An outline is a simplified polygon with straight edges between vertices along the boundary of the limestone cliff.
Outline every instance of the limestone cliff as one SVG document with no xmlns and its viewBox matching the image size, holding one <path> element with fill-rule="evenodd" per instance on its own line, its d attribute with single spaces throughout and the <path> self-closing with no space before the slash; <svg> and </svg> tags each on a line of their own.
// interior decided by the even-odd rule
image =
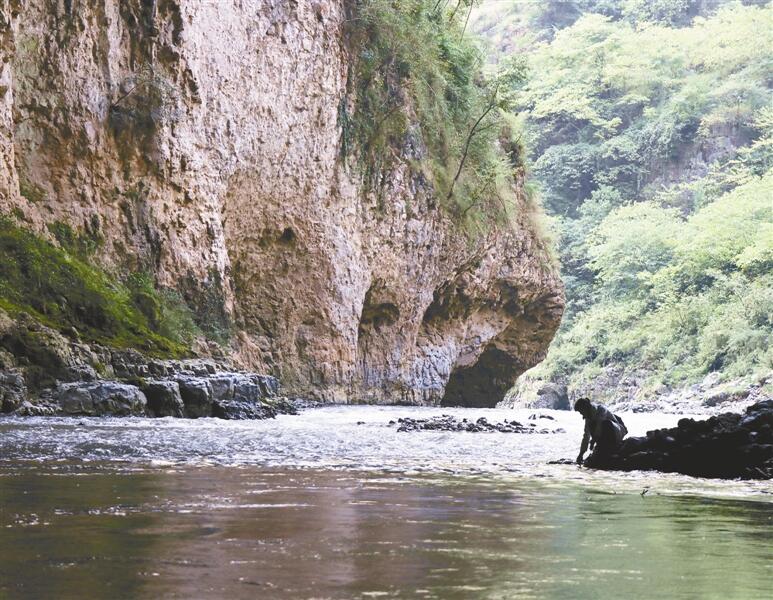
<svg viewBox="0 0 773 600">
<path fill-rule="evenodd" d="M 343 0 L 255 0 L 204 2 L 197 0 L 0 0 L 0 208 L 43 234 L 47 223 L 62 221 L 100 240 L 98 261 L 118 274 L 139 270 L 153 272 L 159 285 L 179 289 L 204 323 L 232 327 L 229 353 L 241 366 L 278 375 L 289 391 L 334 400 L 494 406 L 519 374 L 542 358 L 563 313 L 563 288 L 531 223 L 525 201 L 513 223 L 495 227 L 472 242 L 434 200 L 432 187 L 401 163 L 389 173 L 387 188 L 378 200 L 342 160 L 338 108 L 347 98 L 350 57 L 341 31 L 346 12 Z"/>
</svg>

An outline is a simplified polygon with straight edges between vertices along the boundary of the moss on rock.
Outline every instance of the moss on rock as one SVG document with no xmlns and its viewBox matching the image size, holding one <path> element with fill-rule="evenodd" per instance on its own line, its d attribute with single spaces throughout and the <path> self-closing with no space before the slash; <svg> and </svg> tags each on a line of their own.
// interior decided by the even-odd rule
<svg viewBox="0 0 773 600">
<path fill-rule="evenodd" d="M 42 323 L 60 331 L 76 328 L 83 340 L 120 348 L 135 348 L 151 356 L 178 357 L 188 354 L 186 339 L 192 332 L 173 332 L 163 322 L 165 299 L 150 286 L 145 286 L 140 295 L 103 271 L 13 223 L 10 219 L 0 216 L 0 254 L 4 257 L 0 264 L 0 307 L 13 316 L 25 311 Z M 176 308 L 173 312 L 177 315 L 180 309 Z"/>
</svg>

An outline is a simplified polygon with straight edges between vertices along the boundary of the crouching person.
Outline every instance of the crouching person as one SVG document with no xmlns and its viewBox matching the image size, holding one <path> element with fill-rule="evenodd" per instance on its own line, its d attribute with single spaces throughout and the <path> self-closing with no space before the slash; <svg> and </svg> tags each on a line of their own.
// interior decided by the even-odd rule
<svg viewBox="0 0 773 600">
<path fill-rule="evenodd" d="M 580 452 L 577 458 L 577 464 L 583 464 L 584 455 L 589 446 L 593 452 L 584 463 L 589 466 L 602 462 L 619 448 L 628 431 L 621 418 L 614 414 L 601 404 L 592 403 L 589 398 L 581 398 L 574 403 L 574 410 L 580 413 L 584 418 L 585 426 Z"/>
</svg>

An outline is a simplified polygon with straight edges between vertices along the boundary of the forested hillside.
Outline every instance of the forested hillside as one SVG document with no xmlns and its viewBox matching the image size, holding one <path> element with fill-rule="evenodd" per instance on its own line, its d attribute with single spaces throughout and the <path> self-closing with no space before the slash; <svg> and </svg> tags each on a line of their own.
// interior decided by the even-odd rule
<svg viewBox="0 0 773 600">
<path fill-rule="evenodd" d="M 773 20 L 767 3 L 701 2 L 674 0 L 613 2 L 590 1 L 532 3 L 484 2 L 475 16 L 473 27 L 491 43 L 492 63 L 515 53 L 528 57 L 528 81 L 516 107 L 531 170 L 548 213 L 552 216 L 567 290 L 567 312 L 546 360 L 526 377 L 562 382 L 577 390 L 599 389 L 598 381 L 606 382 L 610 400 L 617 396 L 616 384 L 634 381 L 644 393 L 689 385 L 716 371 L 725 380 L 741 377 L 756 379 L 770 371 L 773 316 L 773 250 L 771 148 L 773 144 L 773 111 L 770 94 Z"/>
</svg>

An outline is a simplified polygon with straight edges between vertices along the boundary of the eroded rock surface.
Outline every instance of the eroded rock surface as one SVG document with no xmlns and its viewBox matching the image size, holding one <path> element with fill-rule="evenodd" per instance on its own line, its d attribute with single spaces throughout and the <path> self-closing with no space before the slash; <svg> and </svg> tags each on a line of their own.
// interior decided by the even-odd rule
<svg viewBox="0 0 773 600">
<path fill-rule="evenodd" d="M 401 162 L 384 177 L 385 187 L 376 194 L 367 191 L 341 158 L 340 107 L 351 101 L 350 58 L 340 30 L 346 13 L 343 0 L 164 1 L 110 0 L 94 4 L 35 0 L 0 0 L 0 209 L 45 234 L 52 221 L 67 223 L 96 244 L 96 260 L 118 272 L 149 271 L 164 285 L 179 290 L 209 329 L 235 331 L 227 351 L 240 367 L 277 376 L 291 393 L 326 400 L 493 406 L 522 372 L 542 359 L 564 308 L 562 287 L 531 221 L 524 196 L 511 224 L 496 224 L 473 241 L 439 205 L 430 185 Z M 186 410 L 208 415 L 210 406 L 188 400 Z"/>
</svg>

